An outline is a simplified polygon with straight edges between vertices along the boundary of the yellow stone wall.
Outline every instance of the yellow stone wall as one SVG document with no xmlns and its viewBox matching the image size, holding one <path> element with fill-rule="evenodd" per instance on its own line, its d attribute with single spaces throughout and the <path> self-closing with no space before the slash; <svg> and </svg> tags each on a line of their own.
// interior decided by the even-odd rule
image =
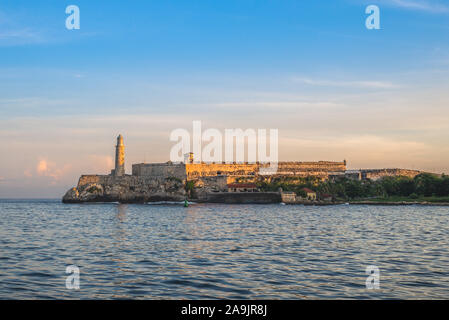
<svg viewBox="0 0 449 320">
<path fill-rule="evenodd" d="M 270 164 L 260 164 L 256 163 L 252 164 L 247 163 L 237 164 L 219 164 L 193 163 L 191 164 L 186 164 L 186 171 L 188 179 L 192 179 L 204 176 L 214 176 L 219 173 L 223 175 L 234 176 L 258 176 L 260 168 L 266 167 Z M 285 175 L 308 176 L 318 176 L 326 179 L 331 172 L 345 172 L 346 168 L 345 162 L 334 162 L 320 161 L 318 162 L 279 162 L 277 171 L 275 175 Z"/>
<path fill-rule="evenodd" d="M 212 164 L 198 163 L 193 163 L 191 164 L 186 164 L 186 171 L 188 179 L 193 179 L 206 176 L 215 176 L 219 174 L 223 175 L 234 176 L 239 176 L 254 175 L 258 170 L 258 164 L 218 164 L 210 163 Z"/>
<path fill-rule="evenodd" d="M 132 174 L 136 176 L 149 176 L 166 177 L 171 176 L 189 180 L 196 180 L 203 177 L 222 175 L 228 176 L 228 183 L 234 181 L 238 177 L 244 177 L 249 178 L 258 176 L 260 168 L 268 167 L 270 164 L 248 163 L 190 163 L 184 164 L 164 163 L 158 164 L 133 164 Z M 347 165 L 343 162 L 322 162 L 282 162 L 278 163 L 278 169 L 275 176 L 299 176 L 303 177 L 308 176 L 317 176 L 326 179 L 331 173 L 336 172 L 344 173 Z"/>
</svg>

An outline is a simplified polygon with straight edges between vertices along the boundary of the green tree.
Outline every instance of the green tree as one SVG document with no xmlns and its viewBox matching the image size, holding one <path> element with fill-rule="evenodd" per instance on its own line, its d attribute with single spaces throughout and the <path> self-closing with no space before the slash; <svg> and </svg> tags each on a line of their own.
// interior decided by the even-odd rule
<svg viewBox="0 0 449 320">
<path fill-rule="evenodd" d="M 362 197 L 364 196 L 363 192 L 363 188 L 361 182 L 357 180 L 347 180 L 345 184 L 345 192 L 347 196 L 348 197 L 352 199 Z"/>
<path fill-rule="evenodd" d="M 305 198 L 307 198 L 307 194 L 305 190 L 302 189 L 297 192 L 297 193 L 300 197 Z"/>
<path fill-rule="evenodd" d="M 409 177 L 398 177 L 397 180 L 397 189 L 398 195 L 403 196 L 408 196 L 413 193 L 415 192 L 415 184 L 413 179 Z"/>
<path fill-rule="evenodd" d="M 432 174 L 424 173 L 418 175 L 414 177 L 415 189 L 417 194 L 427 196 L 431 196 L 438 193 L 439 186 L 440 182 L 440 178 Z"/>
<path fill-rule="evenodd" d="M 444 175 L 443 175 L 440 181 L 440 185 L 438 190 L 437 193 L 440 196 L 449 196 L 449 177 Z"/>
</svg>

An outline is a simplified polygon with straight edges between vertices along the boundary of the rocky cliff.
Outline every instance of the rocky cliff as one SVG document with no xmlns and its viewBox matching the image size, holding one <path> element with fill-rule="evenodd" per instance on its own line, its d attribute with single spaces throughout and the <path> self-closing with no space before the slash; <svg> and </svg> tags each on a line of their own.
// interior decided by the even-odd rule
<svg viewBox="0 0 449 320">
<path fill-rule="evenodd" d="M 80 177 L 77 187 L 71 188 L 64 196 L 62 202 L 67 203 L 94 202 L 110 202 L 137 203 L 161 201 L 184 201 L 186 194 L 183 181 L 176 178 L 156 178 L 133 176 L 127 175 L 123 176 L 103 175 L 84 175 Z"/>
</svg>

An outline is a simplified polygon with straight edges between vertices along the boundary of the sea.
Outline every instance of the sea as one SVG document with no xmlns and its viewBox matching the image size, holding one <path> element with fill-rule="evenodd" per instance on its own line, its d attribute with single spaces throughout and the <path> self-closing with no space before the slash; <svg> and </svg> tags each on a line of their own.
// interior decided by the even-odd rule
<svg viewBox="0 0 449 320">
<path fill-rule="evenodd" d="M 0 299 L 449 299 L 449 207 L 417 205 L 397 206 L 350 205 L 314 206 L 271 204 L 262 205 L 190 204 L 187 208 L 180 203 L 130 204 L 106 203 L 84 204 L 64 204 L 59 200 L 15 200 L 0 200 Z"/>
</svg>

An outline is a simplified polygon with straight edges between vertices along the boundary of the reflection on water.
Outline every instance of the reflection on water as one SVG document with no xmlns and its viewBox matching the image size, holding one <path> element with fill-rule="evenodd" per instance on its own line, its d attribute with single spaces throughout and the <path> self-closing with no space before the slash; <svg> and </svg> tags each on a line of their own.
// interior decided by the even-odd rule
<svg viewBox="0 0 449 320">
<path fill-rule="evenodd" d="M 268 205 L 193 205 L 186 208 L 174 205 L 130 205 L 106 204 L 64 205 L 58 201 L 0 200 L 0 298 L 111 298 L 186 299 L 212 298 L 261 299 L 274 298 L 287 299 L 310 298 L 449 298 L 449 207 L 417 206 L 392 207 L 372 206 L 343 206 L 315 207 Z M 72 291 L 65 288 L 65 267 L 71 263 L 80 267 L 80 290 Z M 366 290 L 365 285 L 367 265 L 374 265 L 380 268 L 380 290 Z"/>
<path fill-rule="evenodd" d="M 111 256 L 111 261 L 115 263 L 117 269 L 115 270 L 114 274 L 119 274 L 127 270 L 128 262 L 123 254 L 127 249 L 129 245 L 128 242 L 128 228 L 126 219 L 127 209 L 127 204 L 120 204 L 116 206 L 116 213 L 114 221 L 114 227 L 111 234 L 111 238 L 113 239 L 113 244 L 111 252 L 114 256 Z M 115 286 L 122 286 L 125 282 L 119 278 L 121 277 L 116 278 L 114 276 L 113 280 Z"/>
<path fill-rule="evenodd" d="M 117 213 L 116 217 L 119 222 L 121 223 L 125 222 L 126 218 L 127 209 L 128 205 L 126 204 L 118 204 L 117 207 Z"/>
</svg>

